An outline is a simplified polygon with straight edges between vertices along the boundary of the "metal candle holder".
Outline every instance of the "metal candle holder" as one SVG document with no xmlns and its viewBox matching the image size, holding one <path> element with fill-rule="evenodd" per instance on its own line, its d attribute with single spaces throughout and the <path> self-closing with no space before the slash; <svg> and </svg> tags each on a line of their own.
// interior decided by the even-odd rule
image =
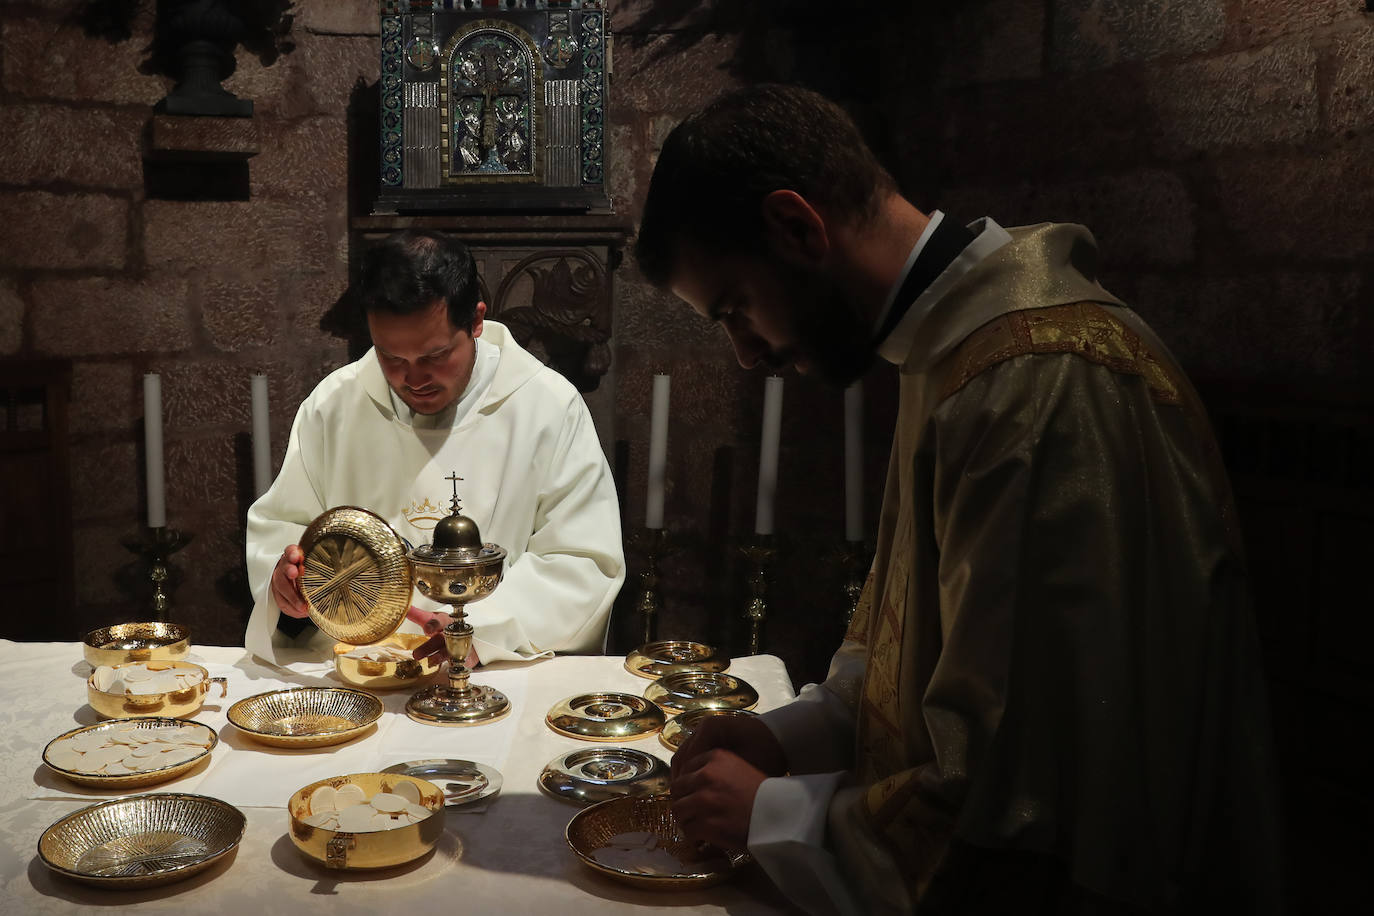
<svg viewBox="0 0 1374 916">
<path fill-rule="evenodd" d="M 657 588 L 659 580 L 657 566 L 658 559 L 664 555 L 667 538 L 663 528 L 646 528 L 638 540 L 642 540 L 644 547 L 646 567 L 639 575 L 641 591 L 635 608 L 643 619 L 643 638 L 641 642 L 645 644 L 654 641 L 661 602 Z"/>
<path fill-rule="evenodd" d="M 872 560 L 873 548 L 869 542 L 844 540 L 838 548 L 836 554 L 842 577 L 841 591 L 844 597 L 845 622 L 847 628 L 857 608 Z"/>
<path fill-rule="evenodd" d="M 750 622 L 749 655 L 758 655 L 761 649 L 761 631 L 767 616 L 768 573 L 776 552 L 772 536 L 766 535 L 756 535 L 739 549 L 750 565 L 746 579 L 750 596 L 746 606 L 745 615 Z"/>
<path fill-rule="evenodd" d="M 153 620 L 157 622 L 169 622 L 172 602 L 168 589 L 172 571 L 168 564 L 169 557 L 190 542 L 192 535 L 164 526 L 147 528 L 143 537 L 131 537 L 123 541 L 125 547 L 149 563 L 149 577 L 152 587 L 152 600 Z"/>
</svg>

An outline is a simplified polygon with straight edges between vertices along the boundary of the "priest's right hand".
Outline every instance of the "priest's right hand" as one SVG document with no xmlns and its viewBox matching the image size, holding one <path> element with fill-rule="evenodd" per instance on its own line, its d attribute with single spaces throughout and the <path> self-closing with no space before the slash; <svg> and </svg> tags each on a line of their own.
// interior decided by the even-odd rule
<svg viewBox="0 0 1374 916">
<path fill-rule="evenodd" d="M 309 616 L 309 609 L 300 587 L 300 580 L 303 570 L 304 555 L 299 546 L 293 544 L 288 546 L 274 568 L 270 582 L 271 594 L 280 611 L 287 616 L 295 618 L 304 618 Z"/>
<path fill-rule="evenodd" d="M 689 768 L 695 758 L 717 749 L 731 752 L 769 777 L 785 775 L 788 769 L 785 754 L 779 742 L 770 729 L 754 717 L 712 716 L 701 719 L 694 730 L 673 756 L 671 763 L 671 778 L 676 782 Z"/>
</svg>

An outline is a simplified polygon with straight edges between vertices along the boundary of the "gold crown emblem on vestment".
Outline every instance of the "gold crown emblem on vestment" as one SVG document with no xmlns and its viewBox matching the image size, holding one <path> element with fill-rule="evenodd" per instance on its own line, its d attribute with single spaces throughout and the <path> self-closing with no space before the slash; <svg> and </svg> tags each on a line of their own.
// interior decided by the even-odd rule
<svg viewBox="0 0 1374 916">
<path fill-rule="evenodd" d="M 407 506 L 402 509 L 402 515 L 412 526 L 424 530 L 433 529 L 437 522 L 443 518 L 444 514 L 440 507 L 427 498 L 422 501 L 413 501 Z"/>
</svg>

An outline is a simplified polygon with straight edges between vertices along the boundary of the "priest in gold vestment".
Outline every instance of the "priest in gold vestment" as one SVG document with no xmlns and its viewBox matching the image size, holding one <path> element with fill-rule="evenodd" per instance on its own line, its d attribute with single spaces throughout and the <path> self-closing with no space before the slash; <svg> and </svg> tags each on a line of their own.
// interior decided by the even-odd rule
<svg viewBox="0 0 1374 916">
<path fill-rule="evenodd" d="M 937 210 L 927 215 L 901 197 L 843 112 L 814 93 L 762 85 L 731 93 L 686 120 L 666 139 L 647 197 L 635 252 L 643 272 L 725 329 L 742 365 L 788 366 L 847 384 L 878 357 L 896 366 L 900 399 L 872 572 L 826 683 L 807 686 L 793 704 L 754 718 L 711 719 L 680 750 L 673 761 L 674 810 L 688 835 L 751 851 L 782 892 L 811 913 L 1126 913 L 1273 912 L 1280 910 L 1277 811 L 1263 679 L 1233 499 L 1204 410 L 1177 364 L 1144 322 L 1096 281 L 1096 244 L 1083 226 L 1050 224 L 1004 229 L 988 218 L 963 227 Z"/>
</svg>

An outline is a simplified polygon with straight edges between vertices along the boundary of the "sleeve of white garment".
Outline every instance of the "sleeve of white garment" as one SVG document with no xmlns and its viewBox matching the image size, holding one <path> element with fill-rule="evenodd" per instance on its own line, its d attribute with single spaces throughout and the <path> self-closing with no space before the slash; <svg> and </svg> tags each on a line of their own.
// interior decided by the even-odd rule
<svg viewBox="0 0 1374 916">
<path fill-rule="evenodd" d="M 476 631 L 474 647 L 482 663 L 505 659 L 522 660 L 547 652 L 604 653 L 610 610 L 625 575 L 618 502 L 614 483 L 589 413 L 581 397 L 572 391 L 562 427 L 545 467 L 531 468 L 527 485 L 539 488 L 538 508 L 524 553 L 508 564 L 502 584 L 491 596 L 467 608 L 467 619 Z"/>
<path fill-rule="evenodd" d="M 270 578 L 277 562 L 287 545 L 296 544 L 310 522 L 328 508 L 312 473 L 322 458 L 323 442 L 321 423 L 312 397 L 304 401 L 294 420 L 281 470 L 270 488 L 251 506 L 247 516 L 246 555 L 248 574 L 254 605 L 245 636 L 245 647 L 255 655 L 266 660 L 283 663 L 306 657 L 318 658 L 334 644 L 313 626 L 307 626 L 294 640 L 276 627 L 281 614 L 270 594 Z"/>
</svg>

